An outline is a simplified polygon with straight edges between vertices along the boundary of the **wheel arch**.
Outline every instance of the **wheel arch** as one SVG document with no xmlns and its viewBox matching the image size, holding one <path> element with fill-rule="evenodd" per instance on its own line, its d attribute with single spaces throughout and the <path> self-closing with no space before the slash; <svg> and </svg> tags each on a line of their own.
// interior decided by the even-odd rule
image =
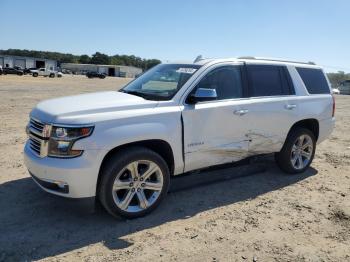
<svg viewBox="0 0 350 262">
<path fill-rule="evenodd" d="M 131 147 L 135 147 L 135 146 L 147 148 L 159 154 L 164 159 L 167 164 L 169 169 L 170 175 L 174 174 L 175 163 L 174 154 L 172 148 L 169 143 L 164 140 L 158 139 L 148 139 L 150 140 L 145 140 L 137 141 L 120 145 L 110 150 L 104 157 L 101 163 L 99 170 L 96 187 L 96 192 L 98 190 L 101 178 L 101 171 L 104 164 L 116 154 Z"/>
<path fill-rule="evenodd" d="M 317 142 L 319 135 L 319 122 L 318 120 L 313 118 L 308 118 L 310 119 L 304 119 L 297 122 L 293 124 L 293 125 L 290 129 L 287 136 L 288 137 L 291 131 L 297 127 L 305 128 L 311 131 L 314 135 Z"/>
</svg>

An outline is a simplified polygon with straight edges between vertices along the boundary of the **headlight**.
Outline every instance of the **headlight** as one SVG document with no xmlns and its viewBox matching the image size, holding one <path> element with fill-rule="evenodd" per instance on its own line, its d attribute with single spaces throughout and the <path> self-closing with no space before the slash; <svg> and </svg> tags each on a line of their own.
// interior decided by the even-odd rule
<svg viewBox="0 0 350 262">
<path fill-rule="evenodd" d="M 53 126 L 51 130 L 51 135 L 49 140 L 48 151 L 48 156 L 55 157 L 73 157 L 81 155 L 83 151 L 81 150 L 73 150 L 72 148 L 75 142 L 80 139 L 86 137 L 90 136 L 93 130 L 93 126 L 87 127 L 67 127 Z"/>
</svg>

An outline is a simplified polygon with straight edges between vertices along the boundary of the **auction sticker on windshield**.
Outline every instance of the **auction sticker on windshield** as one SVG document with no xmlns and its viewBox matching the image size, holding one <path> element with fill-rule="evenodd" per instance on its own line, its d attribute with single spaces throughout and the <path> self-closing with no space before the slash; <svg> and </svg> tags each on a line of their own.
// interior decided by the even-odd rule
<svg viewBox="0 0 350 262">
<path fill-rule="evenodd" d="M 175 71 L 179 73 L 192 74 L 196 71 L 198 70 L 194 68 L 180 68 Z"/>
</svg>

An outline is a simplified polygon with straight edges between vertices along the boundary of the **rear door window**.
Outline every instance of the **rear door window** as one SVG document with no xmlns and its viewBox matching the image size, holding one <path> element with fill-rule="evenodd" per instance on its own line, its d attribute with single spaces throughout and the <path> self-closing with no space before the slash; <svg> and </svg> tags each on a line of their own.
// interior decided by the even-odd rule
<svg viewBox="0 0 350 262">
<path fill-rule="evenodd" d="M 328 85 L 328 83 L 323 72 L 319 69 L 309 68 L 305 68 L 297 67 L 296 69 L 301 77 L 306 87 L 309 94 L 328 94 L 330 93 L 330 89 Z"/>
<path fill-rule="evenodd" d="M 286 67 L 282 66 L 266 65 L 247 65 L 247 73 L 250 90 L 250 96 L 255 97 L 266 96 L 270 96 L 291 95 L 295 94 L 291 79 L 288 72 Z"/>
</svg>

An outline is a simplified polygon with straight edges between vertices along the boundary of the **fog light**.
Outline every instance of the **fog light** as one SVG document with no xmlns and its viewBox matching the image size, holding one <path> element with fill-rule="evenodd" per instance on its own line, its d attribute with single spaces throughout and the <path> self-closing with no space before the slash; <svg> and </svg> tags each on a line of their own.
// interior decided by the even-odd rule
<svg viewBox="0 0 350 262">
<path fill-rule="evenodd" d="M 67 183 L 59 181 L 53 181 L 53 183 L 55 183 L 59 188 L 64 189 L 67 185 Z"/>
</svg>

